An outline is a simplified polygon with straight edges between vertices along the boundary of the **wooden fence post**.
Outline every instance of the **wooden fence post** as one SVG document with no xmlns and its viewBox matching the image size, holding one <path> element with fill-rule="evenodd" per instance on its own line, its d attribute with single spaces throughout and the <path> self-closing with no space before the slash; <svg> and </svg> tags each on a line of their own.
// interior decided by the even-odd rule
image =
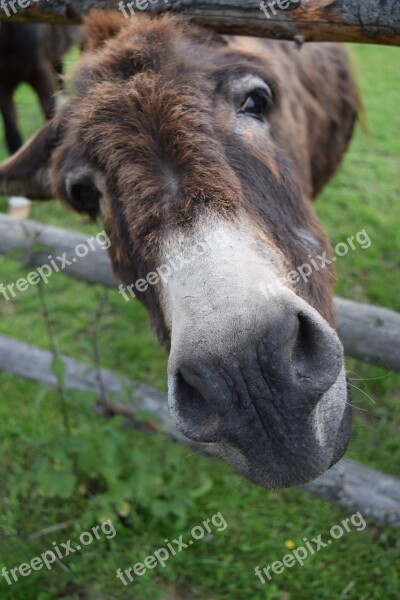
<svg viewBox="0 0 400 600">
<path fill-rule="evenodd" d="M 306 41 L 330 41 L 359 42 L 379 44 L 400 45 L 400 2 L 396 0 L 318 0 L 204 0 L 158 0 L 160 1 L 136 0 L 130 2 L 131 8 L 127 8 L 127 0 L 30 0 L 14 0 L 15 10 L 9 0 L 3 0 L 0 10 L 0 20 L 16 20 L 66 23 L 77 22 L 93 7 L 118 9 L 130 19 L 143 12 L 157 13 L 171 10 L 182 12 L 194 22 L 223 33 Z"/>
</svg>

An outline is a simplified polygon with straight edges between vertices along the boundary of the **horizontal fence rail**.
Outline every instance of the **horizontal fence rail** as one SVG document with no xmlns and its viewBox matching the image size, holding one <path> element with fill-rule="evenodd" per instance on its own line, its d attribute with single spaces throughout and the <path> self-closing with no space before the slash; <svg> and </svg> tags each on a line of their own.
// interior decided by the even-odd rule
<svg viewBox="0 0 400 600">
<path fill-rule="evenodd" d="M 269 0 L 265 0 L 263 11 L 260 6 L 260 0 L 136 0 L 127 8 L 127 1 L 123 2 L 125 17 L 132 18 L 143 12 L 157 13 L 167 11 L 175 11 L 182 12 L 194 22 L 222 33 L 254 36 L 301 41 L 337 41 L 400 45 L 400 2 L 396 0 L 296 0 L 276 0 L 271 8 Z M 80 22 L 83 16 L 93 7 L 118 9 L 120 0 L 13 0 L 4 0 L 0 13 L 0 20 L 32 21 L 59 23 L 67 23 Z"/>
<path fill-rule="evenodd" d="M 32 268 L 50 264 L 49 255 L 53 257 L 64 255 L 71 264 L 60 272 L 68 276 L 94 284 L 117 288 L 120 283 L 112 272 L 110 260 L 106 251 L 97 244 L 97 250 L 89 252 L 86 257 L 73 262 L 76 247 L 81 244 L 87 244 L 87 236 L 59 228 L 47 226 L 31 220 L 23 221 L 4 215 L 0 215 L 0 254 L 10 254 Z M 400 314 L 392 310 L 342 299 L 335 298 L 338 320 L 338 333 L 347 355 L 383 367 L 400 372 Z M 0 283 L 7 284 L 11 282 L 0 281 Z"/>
<path fill-rule="evenodd" d="M 152 416 L 159 427 L 169 438 L 205 455 L 217 456 L 210 445 L 204 446 L 192 442 L 180 434 L 169 417 L 167 405 L 167 394 L 122 378 L 107 370 L 101 368 L 101 374 L 90 366 L 76 362 L 70 358 L 62 357 L 65 366 L 64 379 L 65 389 L 73 389 L 82 391 L 93 390 L 102 398 L 101 407 L 109 414 L 120 414 L 135 420 L 135 413 L 144 411 Z M 358 511 L 393 527 L 400 528 L 400 480 L 373 469 L 362 466 L 350 460 L 343 459 L 316 480 L 300 488 L 314 495 L 344 508 L 350 512 Z M 4 371 L 25 379 L 45 384 L 57 388 L 57 380 L 51 369 L 53 355 L 49 352 L 0 334 L 0 371 Z M 118 395 L 126 397 L 126 390 L 131 390 L 131 400 L 129 404 L 114 399 Z M 107 395 L 106 401 L 103 394 Z"/>
</svg>

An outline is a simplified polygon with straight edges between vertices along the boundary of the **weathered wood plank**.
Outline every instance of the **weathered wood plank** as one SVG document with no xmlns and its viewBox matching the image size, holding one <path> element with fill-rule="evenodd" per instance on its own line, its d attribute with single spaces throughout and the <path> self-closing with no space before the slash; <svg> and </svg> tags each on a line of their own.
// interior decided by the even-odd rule
<svg viewBox="0 0 400 600">
<path fill-rule="evenodd" d="M 350 460 L 342 460 L 315 481 L 300 488 L 330 502 L 339 505 L 349 512 L 359 511 L 365 516 L 369 516 L 394 527 L 400 528 L 400 480 L 377 471 L 360 465 Z M 136 411 L 145 411 L 151 414 L 165 433 L 172 439 L 206 455 L 217 455 L 209 445 L 205 447 L 190 441 L 177 431 L 168 414 L 167 394 L 119 377 L 107 370 L 101 369 L 101 378 L 102 386 L 100 387 L 98 373 L 91 367 L 76 362 L 69 358 L 63 357 L 65 367 L 64 380 L 66 389 L 75 389 L 83 391 L 92 390 L 97 392 L 100 398 L 104 391 L 111 397 L 110 411 L 132 417 Z M 0 334 L 0 372 L 4 371 L 25 379 L 57 387 L 57 381 L 51 370 L 52 357 L 51 353 Z M 123 404 L 118 400 L 114 401 L 116 394 L 125 397 L 127 389 L 131 391 L 131 404 Z"/>
<path fill-rule="evenodd" d="M 396 0 L 305 0 L 275 0 L 273 9 L 268 7 L 270 0 L 265 0 L 264 13 L 260 7 L 260 0 L 135 0 L 133 4 L 134 13 L 130 18 L 141 12 L 161 12 L 170 10 L 183 12 L 196 23 L 212 28 L 222 33 L 268 37 L 279 39 L 303 39 L 309 41 L 338 41 L 374 43 L 400 45 L 400 3 Z M 120 0 L 15 0 L 15 12 L 12 8 L 10 0 L 4 0 L 0 12 L 0 20 L 15 20 L 70 23 L 79 21 L 93 7 L 118 9 Z M 125 14 L 132 14 L 127 7 Z M 127 0 L 121 4 L 126 5 Z"/>
<path fill-rule="evenodd" d="M 112 272 L 108 253 L 95 242 L 96 251 L 90 251 L 87 256 L 73 262 L 76 255 L 75 250 L 79 244 L 87 244 L 88 237 L 81 234 L 54 227 L 46 226 L 41 223 L 29 220 L 19 220 L 0 213 L 0 254 L 10 253 L 30 267 L 37 267 L 45 265 L 50 265 L 49 254 L 54 258 L 64 256 L 71 264 L 66 266 L 61 272 L 71 277 L 91 283 L 103 285 L 107 287 L 117 287 L 119 283 Z"/>
<path fill-rule="evenodd" d="M 76 247 L 80 244 L 87 244 L 87 239 L 84 235 L 49 226 L 30 220 L 22 221 L 0 214 L 0 254 L 12 253 L 22 250 L 22 254 L 17 257 L 32 267 L 36 267 L 50 264 L 48 257 L 64 256 L 71 264 L 60 272 L 71 277 L 88 282 L 116 288 L 119 282 L 113 274 L 107 252 L 96 243 L 97 250 L 89 252 L 87 256 L 73 262 Z M 346 352 L 350 356 L 400 372 L 400 314 L 388 309 L 359 303 L 337 298 L 336 303 L 339 324 L 338 331 Z M 0 284 L 12 283 L 0 280 Z"/>
<path fill-rule="evenodd" d="M 341 298 L 335 298 L 338 320 L 338 333 L 347 354 L 360 360 L 380 366 L 390 370 L 400 371 L 400 314 L 394 311 L 380 307 L 360 303 Z"/>
</svg>

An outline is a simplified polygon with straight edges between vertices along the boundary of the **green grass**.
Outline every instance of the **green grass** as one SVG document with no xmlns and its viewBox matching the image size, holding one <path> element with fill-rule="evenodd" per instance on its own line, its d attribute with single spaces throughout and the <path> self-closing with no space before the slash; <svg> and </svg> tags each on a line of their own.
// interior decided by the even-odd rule
<svg viewBox="0 0 400 600">
<path fill-rule="evenodd" d="M 258 489 L 234 474 L 226 463 L 207 460 L 156 437 L 151 437 L 116 423 L 115 430 L 136 457 L 138 472 L 141 459 L 149 477 L 161 469 L 159 487 L 172 477 L 175 485 L 171 502 L 179 503 L 186 497 L 191 499 L 186 518 L 178 506 L 175 516 L 157 516 L 154 505 L 145 509 L 145 490 L 133 490 L 141 509 L 133 510 L 128 520 L 113 518 L 118 534 L 113 540 L 101 540 L 65 560 L 68 571 L 56 566 L 50 571 L 38 571 L 10 587 L 0 577 L 0 598 L 15 600 L 48 600 L 57 598 L 122 599 L 185 598 L 221 600 L 299 600 L 344 598 L 358 600 L 398 599 L 400 544 L 398 532 L 369 521 L 365 531 L 346 534 L 338 541 L 308 559 L 302 567 L 296 565 L 263 586 L 254 575 L 255 565 L 265 566 L 281 559 L 288 552 L 287 539 L 301 545 L 304 537 L 312 539 L 349 515 L 344 511 L 295 490 L 269 491 Z M 338 278 L 336 294 L 400 310 L 399 256 L 400 248 L 400 123 L 398 108 L 400 65 L 397 48 L 356 46 L 352 49 L 369 125 L 368 136 L 358 130 L 343 167 L 318 201 L 318 212 L 335 245 L 365 228 L 372 241 L 370 248 L 351 252 L 337 262 Z M 64 437 L 56 393 L 47 388 L 0 372 L 0 482 L 0 564 L 9 568 L 30 560 L 59 542 L 78 539 L 79 527 L 89 529 L 87 496 L 80 494 L 64 499 L 23 489 L 37 458 L 51 451 L 34 445 L 32 440 Z M 347 361 L 353 388 L 354 420 L 352 439 L 347 456 L 393 475 L 400 476 L 400 378 L 396 374 L 351 360 Z M 146 311 L 136 302 L 125 303 L 115 291 L 108 291 L 106 313 L 100 323 L 101 365 L 166 390 L 166 355 L 157 345 L 149 329 Z M 60 277 L 52 277 L 45 291 L 58 349 L 82 362 L 93 362 L 92 326 L 99 301 L 105 290 Z M 164 569 L 156 568 L 125 589 L 115 576 L 117 567 L 126 568 L 163 545 L 163 540 L 188 535 L 191 528 L 220 510 L 229 527 L 170 559 Z M 10 303 L 0 300 L 1 332 L 44 348 L 50 346 L 36 289 L 31 289 Z M 91 234 L 99 230 L 55 203 L 36 203 L 33 209 L 33 219 Z M 67 398 L 75 431 L 107 440 L 103 422 L 79 408 L 84 399 L 77 394 Z M 26 137 L 37 129 L 42 119 L 31 91 L 22 87 L 17 97 L 23 132 Z M 10 258 L 0 257 L 0 280 L 5 283 L 14 282 L 22 268 Z M 31 532 L 72 519 L 75 526 L 32 540 L 27 538 Z M 0 210 L 6 210 L 6 200 L 0 200 Z"/>
</svg>

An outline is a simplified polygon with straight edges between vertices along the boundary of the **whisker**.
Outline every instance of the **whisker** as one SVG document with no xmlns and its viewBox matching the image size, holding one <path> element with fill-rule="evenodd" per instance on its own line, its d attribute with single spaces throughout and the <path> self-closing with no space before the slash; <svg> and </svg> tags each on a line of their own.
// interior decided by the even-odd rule
<svg viewBox="0 0 400 600">
<path fill-rule="evenodd" d="M 373 404 L 376 404 L 372 397 L 368 395 L 365 391 L 360 388 L 349 382 L 348 381 L 348 385 L 356 389 L 362 393 L 370 399 Z"/>
<path fill-rule="evenodd" d="M 352 408 L 356 410 L 357 410 L 368 413 L 371 412 L 367 409 L 361 408 L 351 403 L 346 401 L 346 405 L 347 404 Z"/>
<path fill-rule="evenodd" d="M 372 378 L 354 378 L 348 377 L 349 380 L 354 381 L 370 381 L 382 379 L 387 377 L 394 373 L 394 372 L 395 371 L 391 370 L 387 373 L 381 376 Z M 356 375 L 360 375 L 359 374 L 351 370 L 347 369 L 347 373 L 351 373 Z"/>
<path fill-rule="evenodd" d="M 382 379 L 388 377 L 391 373 L 392 375 L 393 371 L 390 371 L 390 372 L 382 376 L 371 378 L 349 378 L 351 377 L 347 378 L 352 381 L 372 381 Z"/>
</svg>

